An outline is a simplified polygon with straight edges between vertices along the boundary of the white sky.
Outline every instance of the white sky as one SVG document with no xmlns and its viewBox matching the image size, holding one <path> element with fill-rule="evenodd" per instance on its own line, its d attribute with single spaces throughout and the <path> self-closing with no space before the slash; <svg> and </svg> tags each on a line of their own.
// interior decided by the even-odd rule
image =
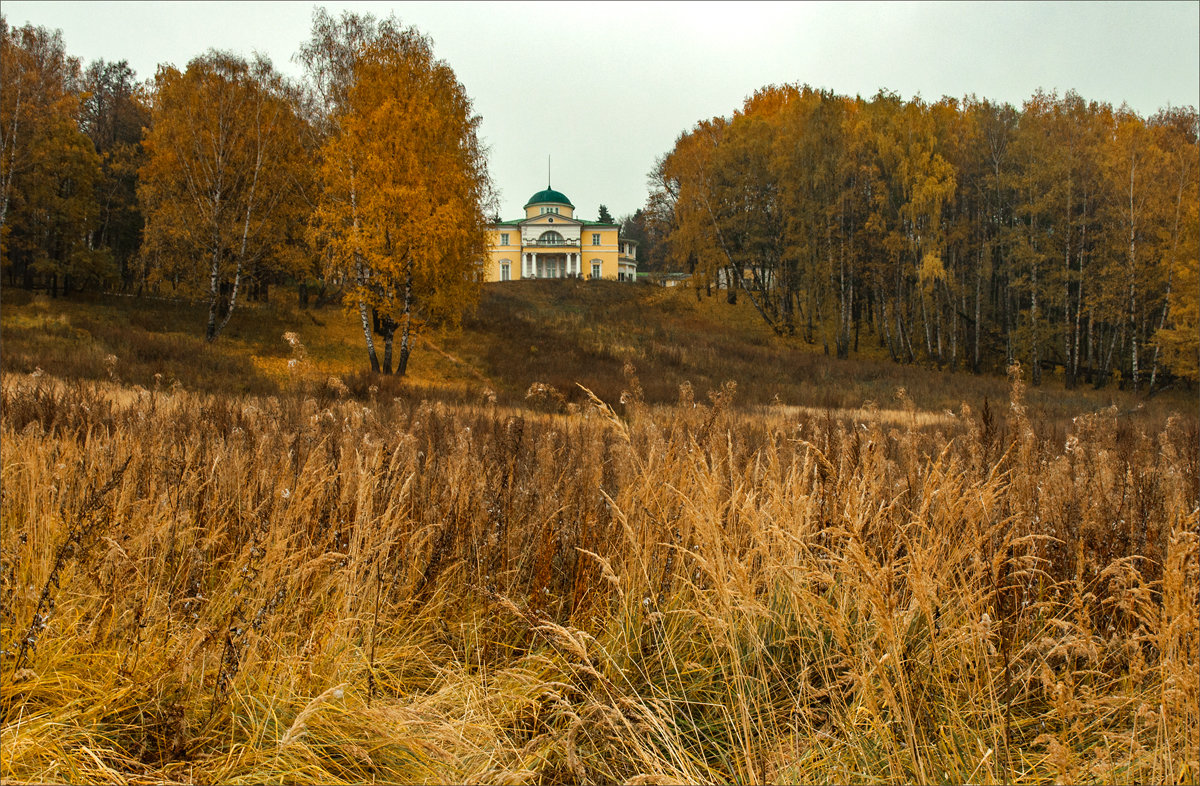
<svg viewBox="0 0 1200 786">
<path fill-rule="evenodd" d="M 546 185 L 546 155 L 553 157 L 553 186 L 570 197 L 582 218 L 595 219 L 601 202 L 618 218 L 645 204 L 648 172 L 680 134 L 700 119 L 731 114 L 757 87 L 795 81 L 843 94 L 868 96 L 885 87 L 907 98 L 975 95 L 1019 105 L 1040 87 L 1130 107 L 1145 117 L 1162 107 L 1200 104 L 1200 2 L 817 3 L 633 2 L 568 3 L 334 2 L 324 4 L 335 15 L 345 9 L 395 16 L 434 38 L 436 54 L 452 65 L 483 119 L 482 132 L 504 219 L 520 217 L 526 198 Z M 2 11 L 10 24 L 62 28 L 68 53 L 84 59 L 128 60 L 140 79 L 151 77 L 158 62 L 180 66 L 209 47 L 268 55 L 285 74 L 300 76 L 291 58 L 310 32 L 313 2 L 63 2 L 5 0 Z"/>
</svg>

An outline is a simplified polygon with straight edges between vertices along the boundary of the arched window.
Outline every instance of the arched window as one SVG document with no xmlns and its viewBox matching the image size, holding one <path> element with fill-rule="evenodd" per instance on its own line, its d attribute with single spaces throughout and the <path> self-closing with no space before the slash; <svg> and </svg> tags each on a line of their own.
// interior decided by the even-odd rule
<svg viewBox="0 0 1200 786">
<path fill-rule="evenodd" d="M 561 245 L 564 241 L 563 237 L 555 231 L 551 230 L 541 234 L 538 239 L 539 245 Z"/>
</svg>

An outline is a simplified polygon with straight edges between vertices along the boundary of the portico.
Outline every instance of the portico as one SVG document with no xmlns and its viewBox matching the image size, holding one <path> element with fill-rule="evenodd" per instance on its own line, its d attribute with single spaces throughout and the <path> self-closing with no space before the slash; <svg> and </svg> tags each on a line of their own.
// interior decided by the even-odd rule
<svg viewBox="0 0 1200 786">
<path fill-rule="evenodd" d="M 525 251 L 525 266 L 522 272 L 522 277 L 531 278 L 555 278 L 582 277 L 582 271 L 580 261 L 580 252 L 574 251 L 549 253 Z"/>
</svg>

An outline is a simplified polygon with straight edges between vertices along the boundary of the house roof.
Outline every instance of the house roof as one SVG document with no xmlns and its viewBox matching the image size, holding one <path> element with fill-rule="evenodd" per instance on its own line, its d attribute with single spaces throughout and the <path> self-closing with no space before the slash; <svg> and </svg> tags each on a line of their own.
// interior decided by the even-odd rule
<svg viewBox="0 0 1200 786">
<path fill-rule="evenodd" d="M 557 215 L 551 216 L 557 221 L 566 223 L 570 223 L 592 228 L 619 229 L 619 225 L 612 223 L 596 221 L 585 221 L 565 216 Z M 523 224 L 528 224 L 536 223 L 540 220 L 544 220 L 547 216 L 536 216 L 532 218 L 518 219 L 489 222 L 492 227 L 518 227 Z"/>
<path fill-rule="evenodd" d="M 573 208 L 575 207 L 565 195 L 558 191 L 548 187 L 546 189 L 535 193 L 523 207 L 527 208 L 532 205 L 546 203 L 551 203 L 564 205 Z"/>
</svg>

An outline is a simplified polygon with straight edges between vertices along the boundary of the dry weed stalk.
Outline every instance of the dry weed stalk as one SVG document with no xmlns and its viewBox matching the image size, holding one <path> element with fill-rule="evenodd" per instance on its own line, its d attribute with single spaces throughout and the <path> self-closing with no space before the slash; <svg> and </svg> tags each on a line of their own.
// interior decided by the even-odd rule
<svg viewBox="0 0 1200 786">
<path fill-rule="evenodd" d="M 1111 411 L 1091 413 L 1060 429 L 1030 419 L 1014 369 L 1012 407 L 905 426 L 871 408 L 853 419 L 780 407 L 756 414 L 735 410 L 732 384 L 700 404 L 686 386 L 676 407 L 649 407 L 629 366 L 624 417 L 584 388 L 593 408 L 564 416 L 378 397 L 367 405 L 326 395 L 241 399 L 176 392 L 170 401 L 36 379 L 0 384 L 2 647 L 0 717 L 5 743 L 0 775 L 5 780 L 558 781 L 649 782 L 950 780 L 976 782 L 1068 780 L 1195 782 L 1200 775 L 1197 664 L 1200 653 L 1196 425 L 1182 416 L 1150 435 L 1133 432 Z M 20 644 L 52 599 L 57 625 L 41 633 L 36 650 Z"/>
</svg>

